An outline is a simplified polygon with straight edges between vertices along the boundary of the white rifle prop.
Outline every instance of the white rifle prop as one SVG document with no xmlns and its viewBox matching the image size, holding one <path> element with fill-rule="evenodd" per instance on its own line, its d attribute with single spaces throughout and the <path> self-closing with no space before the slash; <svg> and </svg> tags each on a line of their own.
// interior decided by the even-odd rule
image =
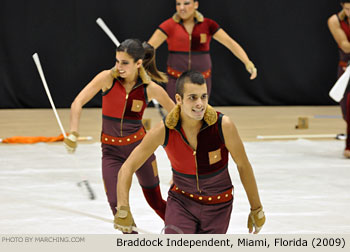
<svg viewBox="0 0 350 252">
<path fill-rule="evenodd" d="M 332 88 L 329 93 L 329 95 L 334 101 L 339 102 L 340 102 L 344 95 L 344 93 L 349 82 L 350 76 L 350 66 L 348 66 L 345 71 L 336 82 L 334 86 Z"/>
<path fill-rule="evenodd" d="M 52 98 L 46 81 L 42 67 L 40 62 L 39 57 L 37 53 L 34 53 L 32 56 L 40 76 L 45 90 L 48 98 L 50 102 L 52 108 L 61 131 L 65 139 L 67 136 L 67 135 L 63 127 Z M 78 183 L 78 186 L 82 186 L 80 185 L 83 184 L 85 185 L 89 195 L 89 197 L 91 200 L 95 199 L 95 195 L 88 181 L 84 179 L 84 180 Z"/>
</svg>

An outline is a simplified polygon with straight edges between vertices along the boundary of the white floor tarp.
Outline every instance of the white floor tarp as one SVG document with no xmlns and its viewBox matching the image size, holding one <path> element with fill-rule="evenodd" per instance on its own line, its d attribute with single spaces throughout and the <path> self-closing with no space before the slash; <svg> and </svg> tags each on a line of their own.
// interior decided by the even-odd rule
<svg viewBox="0 0 350 252">
<path fill-rule="evenodd" d="M 101 155 L 100 144 L 80 144 L 75 155 L 68 155 L 63 145 L 41 144 L 21 145 L 0 144 L 0 234 L 111 234 L 120 232 L 113 229 L 113 217 L 105 196 L 101 170 Z M 344 141 L 312 141 L 300 139 L 291 141 L 245 142 L 246 151 L 254 169 L 267 220 L 261 233 L 268 234 L 299 234 L 318 233 L 329 234 L 350 233 L 350 160 L 342 157 Z M 159 234 L 163 227 L 162 221 L 146 203 L 136 178 L 134 177 L 130 197 L 131 206 L 136 224 L 141 228 L 150 232 Z M 235 188 L 233 209 L 228 234 L 247 234 L 246 222 L 249 211 L 249 205 L 236 168 L 232 160 L 230 160 L 230 172 Z M 156 152 L 163 197 L 166 198 L 171 172 L 170 165 L 163 148 L 159 147 Z M 84 188 L 76 185 L 84 179 L 88 180 L 96 196 L 96 200 L 90 200 Z"/>
</svg>

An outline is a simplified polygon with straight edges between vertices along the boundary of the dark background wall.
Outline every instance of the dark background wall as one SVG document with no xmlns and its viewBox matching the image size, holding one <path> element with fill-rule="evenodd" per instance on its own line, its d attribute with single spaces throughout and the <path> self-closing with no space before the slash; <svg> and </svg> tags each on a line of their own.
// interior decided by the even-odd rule
<svg viewBox="0 0 350 252">
<path fill-rule="evenodd" d="M 74 98 L 85 85 L 100 71 L 112 67 L 115 62 L 115 46 L 94 21 L 100 16 L 120 41 L 129 38 L 148 40 L 157 26 L 175 12 L 175 0 L 0 0 L 0 108 L 29 108 L 50 107 L 38 73 L 32 58 L 32 53 L 38 52 L 51 93 L 57 107 L 69 107 Z M 213 67 L 213 88 L 210 103 L 214 105 L 331 105 L 336 104 L 328 97 L 328 92 L 336 80 L 336 73 L 338 54 L 336 45 L 327 27 L 327 18 L 340 10 L 339 1 L 335 0 L 248 0 L 201 0 L 199 9 L 205 16 L 213 19 L 243 47 L 258 69 L 258 79 L 250 81 L 243 64 L 223 46 L 214 40 L 211 44 Z M 157 63 L 160 69 L 165 71 L 167 47 L 165 42 L 157 51 Z M 87 106 L 96 107 L 101 105 L 101 96 L 97 95 Z"/>
</svg>

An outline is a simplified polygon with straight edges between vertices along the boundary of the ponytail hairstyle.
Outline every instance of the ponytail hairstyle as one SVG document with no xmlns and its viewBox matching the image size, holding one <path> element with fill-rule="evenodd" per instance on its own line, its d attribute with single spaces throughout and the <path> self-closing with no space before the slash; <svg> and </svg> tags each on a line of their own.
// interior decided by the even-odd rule
<svg viewBox="0 0 350 252">
<path fill-rule="evenodd" d="M 161 72 L 157 69 L 156 63 L 156 59 L 155 51 L 152 45 L 151 45 L 145 41 L 145 42 L 142 43 L 142 45 L 145 51 L 145 56 L 143 61 L 143 65 L 146 71 L 151 77 L 154 80 L 159 81 L 157 82 L 167 83 L 168 81 L 167 75 L 165 73 Z"/>
<path fill-rule="evenodd" d="M 146 42 L 141 43 L 141 41 L 137 39 L 127 39 L 121 43 L 117 49 L 117 52 L 126 52 L 129 56 L 133 58 L 135 62 L 142 58 L 143 63 L 139 70 L 139 75 L 141 79 L 142 79 L 144 83 L 149 83 L 151 79 L 161 82 L 167 82 L 168 80 L 166 75 L 158 70 L 156 66 L 155 59 L 155 53 L 154 49 L 151 45 Z"/>
</svg>

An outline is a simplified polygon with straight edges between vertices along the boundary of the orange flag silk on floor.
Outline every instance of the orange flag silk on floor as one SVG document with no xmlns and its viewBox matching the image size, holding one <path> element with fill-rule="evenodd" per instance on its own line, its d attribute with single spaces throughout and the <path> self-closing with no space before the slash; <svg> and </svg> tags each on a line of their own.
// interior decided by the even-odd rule
<svg viewBox="0 0 350 252">
<path fill-rule="evenodd" d="M 60 136 L 54 137 L 35 136 L 15 136 L 3 139 L 2 142 L 3 143 L 18 143 L 29 144 L 41 142 L 52 142 L 63 141 L 64 137 L 63 138 L 63 134 L 58 135 Z"/>
</svg>

